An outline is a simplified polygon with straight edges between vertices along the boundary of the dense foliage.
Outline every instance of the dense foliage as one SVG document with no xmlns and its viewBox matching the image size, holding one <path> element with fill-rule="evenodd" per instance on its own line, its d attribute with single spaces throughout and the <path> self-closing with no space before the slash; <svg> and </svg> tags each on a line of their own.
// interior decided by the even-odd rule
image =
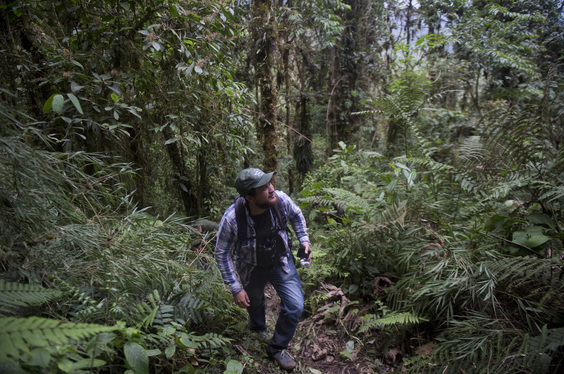
<svg viewBox="0 0 564 374">
<path fill-rule="evenodd" d="M 247 334 L 245 311 L 233 306 L 213 261 L 214 231 L 193 222 L 201 217 L 217 221 L 234 196 L 233 177 L 244 166 L 278 167 L 278 186 L 292 194 L 306 213 L 315 250 L 313 267 L 301 274 L 308 300 L 303 325 L 295 340 L 302 373 L 347 367 L 358 372 L 519 372 L 558 373 L 564 366 L 564 187 L 563 1 L 449 1 L 391 2 L 380 0 L 257 2 L 72 0 L 56 2 L 25 0 L 0 6 L 1 48 L 0 117 L 0 371 L 19 373 L 147 372 L 232 373 L 267 371 L 275 367 L 258 359 L 259 348 Z M 321 335 L 335 338 L 333 361 L 322 367 Z"/>
</svg>

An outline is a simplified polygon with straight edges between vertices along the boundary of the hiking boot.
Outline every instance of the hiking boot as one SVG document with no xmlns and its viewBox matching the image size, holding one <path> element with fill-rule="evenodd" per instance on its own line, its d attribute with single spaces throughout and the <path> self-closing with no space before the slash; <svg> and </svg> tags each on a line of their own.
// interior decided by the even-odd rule
<svg viewBox="0 0 564 374">
<path fill-rule="evenodd" d="M 259 341 L 263 343 L 267 343 L 270 339 L 267 330 L 254 330 L 256 331 L 252 331 L 253 336 Z"/>
<path fill-rule="evenodd" d="M 290 371 L 292 370 L 296 367 L 296 363 L 292 356 L 291 356 L 287 350 L 282 350 L 280 351 L 272 353 L 268 352 L 267 352 L 270 357 L 277 361 L 280 367 L 285 370 Z"/>
</svg>

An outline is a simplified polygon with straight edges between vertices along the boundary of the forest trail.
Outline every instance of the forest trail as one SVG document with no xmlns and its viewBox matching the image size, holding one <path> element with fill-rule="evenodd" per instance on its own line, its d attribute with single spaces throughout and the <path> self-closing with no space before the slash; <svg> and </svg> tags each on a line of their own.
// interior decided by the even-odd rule
<svg viewBox="0 0 564 374">
<path fill-rule="evenodd" d="M 326 305 L 318 309 L 316 313 L 308 315 L 305 311 L 299 324 L 294 338 L 290 344 L 289 350 L 298 364 L 293 373 L 326 374 L 356 374 L 383 373 L 393 371 L 393 367 L 375 361 L 371 358 L 365 357 L 360 354 L 363 343 L 354 341 L 345 331 L 358 323 L 357 317 L 344 313 L 349 301 L 340 289 L 334 286 L 322 284 L 321 286 L 328 292 L 326 298 Z M 272 286 L 268 283 L 265 292 L 267 325 L 269 329 L 269 333 L 273 331 L 280 308 L 280 299 Z M 285 371 L 272 371 L 273 365 L 264 368 L 263 374 L 270 373 L 281 373 Z M 331 318 L 331 313 L 336 313 L 338 320 Z"/>
</svg>

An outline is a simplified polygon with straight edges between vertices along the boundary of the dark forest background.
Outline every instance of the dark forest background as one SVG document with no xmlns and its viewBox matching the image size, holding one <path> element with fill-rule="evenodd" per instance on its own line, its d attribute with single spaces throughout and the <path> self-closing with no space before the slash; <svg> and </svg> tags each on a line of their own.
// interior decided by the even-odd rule
<svg viewBox="0 0 564 374">
<path fill-rule="evenodd" d="M 247 333 L 245 311 L 233 306 L 213 261 L 214 227 L 237 194 L 232 184 L 239 170 L 251 166 L 277 172 L 276 186 L 291 195 L 305 212 L 314 246 L 314 266 L 300 271 L 308 304 L 292 347 L 302 373 L 461 372 L 562 373 L 564 362 L 564 146 L 564 3 L 560 0 L 387 0 L 237 1 L 26 0 L 0 3 L 0 372 L 13 373 L 251 373 L 276 371 Z"/>
</svg>

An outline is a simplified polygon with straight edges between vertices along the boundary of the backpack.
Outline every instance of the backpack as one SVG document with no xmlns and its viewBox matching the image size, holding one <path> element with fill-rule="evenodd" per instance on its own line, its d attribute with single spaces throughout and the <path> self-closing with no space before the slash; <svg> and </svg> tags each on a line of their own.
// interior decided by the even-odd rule
<svg viewBox="0 0 564 374">
<path fill-rule="evenodd" d="M 239 196 L 235 198 L 234 206 L 235 204 L 235 211 L 238 230 L 238 237 L 240 242 L 248 240 L 247 233 L 247 214 L 245 206 L 246 201 L 244 197 Z M 283 229 L 287 230 L 288 243 L 288 247 L 292 253 L 292 233 L 287 225 L 287 219 L 286 215 L 283 210 L 279 201 L 274 207 L 274 212 Z"/>
</svg>

